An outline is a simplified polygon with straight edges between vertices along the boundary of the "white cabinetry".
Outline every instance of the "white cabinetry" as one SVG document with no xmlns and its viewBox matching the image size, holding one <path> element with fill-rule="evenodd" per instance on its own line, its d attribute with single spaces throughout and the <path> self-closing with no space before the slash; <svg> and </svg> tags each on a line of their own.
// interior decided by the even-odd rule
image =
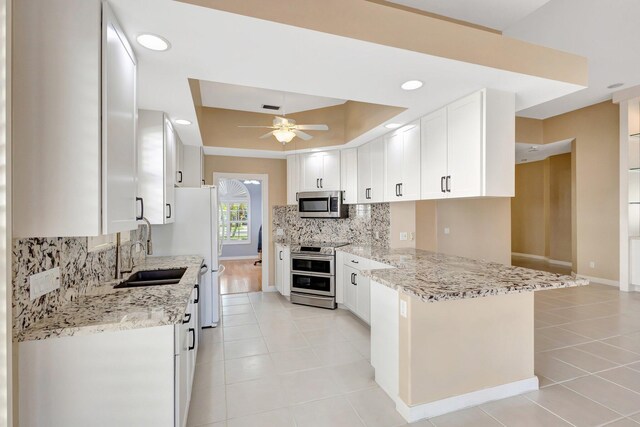
<svg viewBox="0 0 640 427">
<path fill-rule="evenodd" d="M 13 50 L 20 53 L 13 58 L 13 139 L 12 152 L 13 194 L 13 237 L 91 236 L 135 229 L 138 208 L 136 202 L 136 58 L 108 3 L 97 0 L 30 0 L 16 2 L 13 6 Z M 61 13 L 64 9 L 74 13 Z"/>
<path fill-rule="evenodd" d="M 139 193 L 144 201 L 144 210 L 146 218 L 153 224 L 165 224 L 174 222 L 175 204 L 175 188 L 174 184 L 175 176 L 175 151 L 176 139 L 173 127 L 169 119 L 162 111 L 140 110 L 138 122 L 138 183 Z"/>
<path fill-rule="evenodd" d="M 184 323 L 144 328 L 100 332 L 22 342 L 18 343 L 19 363 L 19 417 L 21 426 L 30 427 L 46 425 L 72 427 L 94 426 L 99 427 L 124 426 L 157 427 L 183 427 L 186 423 L 197 348 L 197 334 L 195 328 L 197 317 L 197 305 L 191 301 L 184 318 Z"/>
<path fill-rule="evenodd" d="M 512 197 L 514 193 L 515 153 L 515 99 L 514 94 L 488 89 L 484 89 L 457 101 L 421 119 L 422 135 L 422 188 L 421 199 L 431 199 L 473 197 L 489 196 L 494 197 Z"/>
<path fill-rule="evenodd" d="M 287 156 L 287 205 L 297 205 L 298 199 L 297 195 L 300 190 L 300 156 L 296 154 Z"/>
<path fill-rule="evenodd" d="M 416 200 L 420 198 L 420 126 L 419 122 L 414 122 L 390 134 L 385 137 L 385 168 L 384 201 Z"/>
<path fill-rule="evenodd" d="M 332 151 L 308 153 L 300 155 L 300 179 L 302 186 L 301 191 L 339 191 L 341 182 L 340 177 L 340 150 L 334 150 Z"/>
<path fill-rule="evenodd" d="M 286 296 L 290 296 L 291 267 L 290 246 L 277 243 L 275 245 L 276 264 L 275 283 L 276 288 L 281 295 Z"/>
<path fill-rule="evenodd" d="M 186 187 L 199 187 L 204 184 L 203 180 L 204 176 L 203 169 L 203 150 L 201 146 L 183 145 L 182 150 L 183 163 L 182 170 L 182 181 L 181 186 Z"/>
<path fill-rule="evenodd" d="M 184 161 L 184 145 L 181 140 L 178 133 L 174 129 L 175 141 L 175 167 L 174 182 L 176 187 L 180 187 L 184 186 L 184 174 L 185 170 Z"/>
<path fill-rule="evenodd" d="M 358 177 L 358 155 L 357 148 L 347 149 L 341 150 L 341 189 L 343 192 L 343 203 L 348 204 L 356 204 L 358 201 L 357 195 L 358 189 L 357 181 Z"/>
<path fill-rule="evenodd" d="M 357 177 L 357 197 L 358 203 L 374 203 L 383 201 L 384 183 L 384 142 L 383 138 L 379 138 L 357 148 L 357 168 L 358 172 Z"/>
</svg>

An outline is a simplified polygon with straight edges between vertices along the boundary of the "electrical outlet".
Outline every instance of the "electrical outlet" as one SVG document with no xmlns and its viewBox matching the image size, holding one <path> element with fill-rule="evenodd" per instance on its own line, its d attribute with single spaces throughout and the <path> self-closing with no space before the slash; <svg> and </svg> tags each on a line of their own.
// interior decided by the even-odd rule
<svg viewBox="0 0 640 427">
<path fill-rule="evenodd" d="M 277 236 L 283 236 L 284 234 L 284 232 L 282 228 L 277 228 L 276 233 Z"/>
<path fill-rule="evenodd" d="M 58 267 L 36 274 L 29 276 L 30 298 L 32 300 L 36 299 L 43 295 L 56 289 L 60 288 L 60 268 Z"/>
<path fill-rule="evenodd" d="M 444 230 L 444 234 L 446 235 L 450 234 L 450 229 L 447 227 L 445 227 Z"/>
<path fill-rule="evenodd" d="M 409 232 L 409 240 L 412 241 L 414 240 L 414 232 Z"/>
<path fill-rule="evenodd" d="M 404 300 L 400 300 L 400 316 L 404 318 L 407 318 L 407 313 L 408 309 L 407 306 L 407 302 Z"/>
<path fill-rule="evenodd" d="M 590 261 L 589 263 L 589 267 L 591 268 L 595 268 L 595 261 Z"/>
<path fill-rule="evenodd" d="M 400 232 L 400 240 L 403 241 L 409 240 L 408 239 L 408 233 L 406 232 Z"/>
</svg>

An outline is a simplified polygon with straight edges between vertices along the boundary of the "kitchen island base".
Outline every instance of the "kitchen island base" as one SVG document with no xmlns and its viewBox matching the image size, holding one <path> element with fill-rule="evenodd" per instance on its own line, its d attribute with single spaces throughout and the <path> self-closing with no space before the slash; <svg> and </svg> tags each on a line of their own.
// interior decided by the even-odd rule
<svg viewBox="0 0 640 427">
<path fill-rule="evenodd" d="M 538 381 L 534 374 L 534 292 L 528 292 L 486 296 L 486 297 L 428 302 L 371 280 L 371 362 L 375 370 L 375 380 L 396 403 L 396 408 L 408 422 L 440 415 L 487 402 L 520 394 L 538 389 Z"/>
</svg>

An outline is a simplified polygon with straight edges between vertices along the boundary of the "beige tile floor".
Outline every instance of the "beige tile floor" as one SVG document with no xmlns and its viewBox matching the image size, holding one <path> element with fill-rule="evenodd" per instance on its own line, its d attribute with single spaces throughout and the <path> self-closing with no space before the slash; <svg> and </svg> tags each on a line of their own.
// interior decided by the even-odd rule
<svg viewBox="0 0 640 427">
<path fill-rule="evenodd" d="M 395 410 L 392 402 L 373 381 L 373 370 L 369 363 L 369 328 L 345 310 L 332 311 L 293 305 L 277 294 L 252 293 L 223 296 L 223 326 L 204 331 L 199 353 L 188 425 L 212 427 L 272 426 L 383 427 L 408 426 Z M 538 391 L 411 424 L 416 427 L 491 426 L 591 426 L 640 427 L 640 294 L 626 294 L 602 285 L 536 292 L 536 343 L 535 368 L 542 387 Z"/>
</svg>

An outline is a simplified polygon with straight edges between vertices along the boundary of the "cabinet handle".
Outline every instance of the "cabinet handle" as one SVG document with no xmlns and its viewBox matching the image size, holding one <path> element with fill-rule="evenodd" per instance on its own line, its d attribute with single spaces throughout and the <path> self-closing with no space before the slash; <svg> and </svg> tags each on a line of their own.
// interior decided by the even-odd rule
<svg viewBox="0 0 640 427">
<path fill-rule="evenodd" d="M 205 186 L 205 181 L 203 178 L 201 181 L 203 186 L 204 184 Z"/>
<path fill-rule="evenodd" d="M 400 197 L 400 192 L 399 188 L 400 184 L 396 184 L 396 196 L 399 197 Z"/>
<path fill-rule="evenodd" d="M 316 188 L 320 188 L 319 183 L 319 178 L 317 178 L 316 183 Z"/>
<path fill-rule="evenodd" d="M 169 209 L 169 214 L 165 217 L 168 219 L 170 219 L 172 216 L 172 209 L 171 204 L 166 204 L 166 205 Z"/>
<path fill-rule="evenodd" d="M 359 264 L 359 261 L 355 260 L 351 260 L 351 262 L 355 264 Z"/>
<path fill-rule="evenodd" d="M 352 273 L 352 284 L 356 286 L 357 286 L 357 273 Z"/>
<path fill-rule="evenodd" d="M 189 328 L 188 331 L 192 336 L 192 343 L 188 348 L 189 352 L 190 351 L 195 349 L 195 343 L 196 339 L 195 334 L 195 328 Z"/>
<path fill-rule="evenodd" d="M 323 188 L 323 178 L 320 178 L 320 188 Z"/>
<path fill-rule="evenodd" d="M 398 184 L 399 186 L 399 196 L 401 197 L 403 196 L 402 191 L 402 189 L 403 183 Z"/>
<path fill-rule="evenodd" d="M 445 181 L 445 176 L 442 176 L 441 179 L 441 192 L 446 192 L 444 185 Z"/>
<path fill-rule="evenodd" d="M 144 207 L 143 198 L 141 197 L 136 197 L 136 201 L 139 201 L 140 203 L 140 215 L 138 216 L 136 216 L 136 220 L 142 220 L 144 217 Z"/>
<path fill-rule="evenodd" d="M 279 260 L 283 260 L 283 251 L 280 251 L 279 254 Z"/>
<path fill-rule="evenodd" d="M 296 192 L 296 200 L 298 203 L 299 199 L 299 194 L 300 193 Z"/>
<path fill-rule="evenodd" d="M 183 321 L 183 324 L 186 324 L 190 322 L 191 320 L 191 313 L 186 313 L 186 317 Z"/>
<path fill-rule="evenodd" d="M 199 290 L 199 286 L 197 283 L 194 287 L 196 290 L 196 297 L 194 301 L 194 304 L 197 304 L 199 301 L 200 292 Z"/>
<path fill-rule="evenodd" d="M 351 276 L 350 281 L 352 285 L 356 284 L 354 282 L 354 273 L 351 273 Z"/>
<path fill-rule="evenodd" d="M 180 177 L 179 176 L 178 183 L 182 183 L 183 181 L 183 172 L 181 171 L 176 172 L 178 173 Z"/>
<path fill-rule="evenodd" d="M 447 192 L 451 192 L 450 186 L 451 176 L 447 176 L 446 179 L 446 190 Z"/>
</svg>

